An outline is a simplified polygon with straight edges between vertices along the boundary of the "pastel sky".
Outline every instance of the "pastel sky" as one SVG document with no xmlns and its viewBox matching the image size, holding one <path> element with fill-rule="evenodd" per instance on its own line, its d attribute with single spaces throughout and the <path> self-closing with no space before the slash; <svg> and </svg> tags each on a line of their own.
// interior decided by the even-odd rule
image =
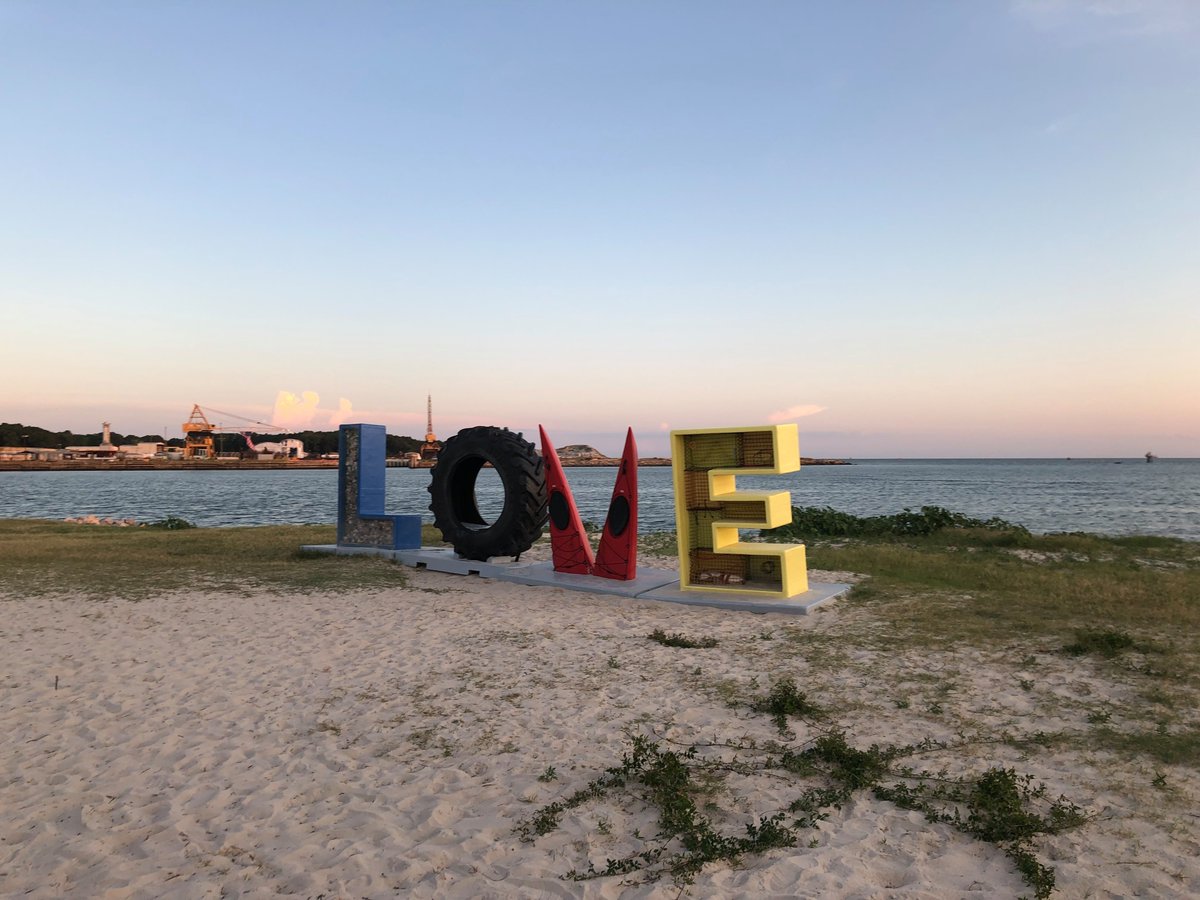
<svg viewBox="0 0 1200 900">
<path fill-rule="evenodd" d="M 994 0 L 774 2 L 225 2 L 0 0 L 0 419 L 62 430 L 178 433 L 193 404 L 301 428 L 364 420 L 419 437 L 430 391 L 439 436 L 473 424 L 498 424 L 616 453 L 630 424 L 644 453 L 664 453 L 667 429 L 799 421 L 803 454 L 833 456 L 1200 456 L 1200 3 L 1188 0 Z"/>
</svg>

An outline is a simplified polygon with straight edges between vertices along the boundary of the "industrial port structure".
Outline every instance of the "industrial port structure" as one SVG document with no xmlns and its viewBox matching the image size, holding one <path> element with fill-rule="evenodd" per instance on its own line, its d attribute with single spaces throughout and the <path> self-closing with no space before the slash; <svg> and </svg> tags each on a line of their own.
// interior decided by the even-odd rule
<svg viewBox="0 0 1200 900">
<path fill-rule="evenodd" d="M 289 428 L 194 404 L 190 414 L 182 425 L 183 447 L 163 441 L 116 445 L 112 441 L 109 422 L 104 422 L 100 445 L 57 447 L 0 447 L 0 469 L 63 469 L 96 468 L 113 469 L 245 467 L 250 468 L 328 468 L 337 466 L 337 454 L 309 456 L 301 439 L 281 437 Z M 419 450 L 388 461 L 389 465 L 428 468 L 435 464 L 442 445 L 433 431 L 431 395 L 427 395 L 427 430 Z M 224 434 L 237 435 L 237 452 L 220 452 L 218 438 Z M 255 441 L 254 434 L 279 433 L 278 441 Z M 225 425 L 226 420 L 236 420 L 241 424 Z"/>
</svg>

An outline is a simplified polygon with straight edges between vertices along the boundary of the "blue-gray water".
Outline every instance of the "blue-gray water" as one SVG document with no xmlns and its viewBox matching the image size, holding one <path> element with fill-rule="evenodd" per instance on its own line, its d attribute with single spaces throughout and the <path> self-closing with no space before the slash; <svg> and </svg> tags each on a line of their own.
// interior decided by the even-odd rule
<svg viewBox="0 0 1200 900">
<path fill-rule="evenodd" d="M 1116 463 L 1112 460 L 865 460 L 851 466 L 811 467 L 777 478 L 739 478 L 738 485 L 746 489 L 791 491 L 793 505 L 827 506 L 860 515 L 898 512 L 901 508 L 937 505 L 978 517 L 999 516 L 1039 532 L 1086 531 L 1104 534 L 1157 534 L 1200 540 L 1200 460 L 1161 459 L 1151 464 L 1133 458 Z M 91 514 L 150 521 L 176 515 L 201 525 L 244 525 L 286 523 L 333 523 L 336 519 L 336 470 L 237 470 L 224 472 L 151 471 L 119 472 L 0 472 L 0 516 L 52 518 Z M 675 527 L 670 468 L 644 468 L 640 470 L 641 531 Z M 571 468 L 566 471 L 583 518 L 603 522 L 616 469 Z M 424 514 L 427 520 L 429 470 L 388 469 L 388 511 Z M 494 473 L 485 469 L 477 486 L 482 511 L 495 515 L 500 495 Z"/>
</svg>

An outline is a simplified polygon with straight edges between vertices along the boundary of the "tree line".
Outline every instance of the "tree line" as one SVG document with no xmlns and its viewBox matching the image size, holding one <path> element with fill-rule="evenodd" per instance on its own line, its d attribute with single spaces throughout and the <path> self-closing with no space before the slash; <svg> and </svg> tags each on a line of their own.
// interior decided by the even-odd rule
<svg viewBox="0 0 1200 900">
<path fill-rule="evenodd" d="M 104 433 L 75 433 L 69 430 L 55 432 L 36 426 L 17 423 L 0 423 L 0 446 L 63 449 L 70 446 L 100 446 Z M 302 441 L 307 454 L 325 454 L 338 452 L 338 431 L 308 431 L 280 434 L 249 432 L 255 444 L 262 442 L 279 442 L 285 439 L 297 439 Z M 111 431 L 111 440 L 114 445 L 160 442 L 172 447 L 184 447 L 184 440 L 180 438 L 165 439 L 159 434 L 139 435 L 127 434 Z M 386 451 L 389 456 L 398 456 L 407 452 L 419 451 L 422 442 L 412 437 L 387 434 Z M 214 437 L 218 452 L 239 452 L 247 449 L 244 437 L 236 432 L 215 432 Z"/>
</svg>

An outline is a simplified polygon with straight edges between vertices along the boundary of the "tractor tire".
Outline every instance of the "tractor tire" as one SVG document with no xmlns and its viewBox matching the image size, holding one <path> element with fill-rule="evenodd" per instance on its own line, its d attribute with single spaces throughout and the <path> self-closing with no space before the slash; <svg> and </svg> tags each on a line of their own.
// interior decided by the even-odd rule
<svg viewBox="0 0 1200 900">
<path fill-rule="evenodd" d="M 518 556 L 539 539 L 548 516 L 547 489 L 543 461 L 531 443 L 505 428 L 479 426 L 464 429 L 445 441 L 432 472 L 432 479 L 428 488 L 435 525 L 460 557 L 484 562 L 491 557 Z M 491 464 L 501 479 L 504 491 L 504 504 L 501 514 L 490 524 L 481 517 L 475 495 L 476 478 L 485 463 Z"/>
</svg>

